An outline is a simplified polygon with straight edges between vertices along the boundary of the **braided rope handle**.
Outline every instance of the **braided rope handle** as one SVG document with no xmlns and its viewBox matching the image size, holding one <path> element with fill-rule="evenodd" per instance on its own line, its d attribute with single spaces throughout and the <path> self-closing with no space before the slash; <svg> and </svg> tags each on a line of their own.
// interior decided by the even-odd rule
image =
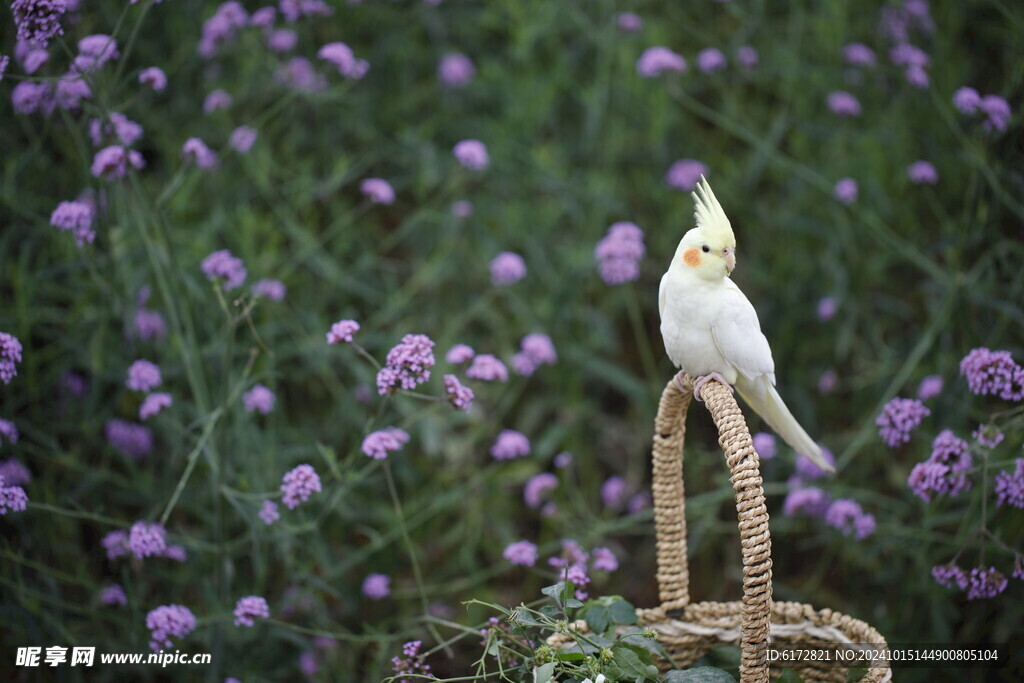
<svg viewBox="0 0 1024 683">
<path fill-rule="evenodd" d="M 730 470 L 736 501 L 743 559 L 743 610 L 741 630 L 741 681 L 768 681 L 767 646 L 769 638 L 771 602 L 771 545 L 762 479 L 759 472 L 759 460 L 743 416 L 730 389 L 715 381 L 708 381 L 701 387 L 701 396 L 719 431 L 719 442 Z M 683 451 L 687 410 L 692 399 L 693 380 L 681 371 L 666 387 L 660 399 L 653 441 L 653 493 L 657 555 L 657 577 L 662 610 L 668 615 L 685 607 L 690 603 L 683 475 Z"/>
</svg>

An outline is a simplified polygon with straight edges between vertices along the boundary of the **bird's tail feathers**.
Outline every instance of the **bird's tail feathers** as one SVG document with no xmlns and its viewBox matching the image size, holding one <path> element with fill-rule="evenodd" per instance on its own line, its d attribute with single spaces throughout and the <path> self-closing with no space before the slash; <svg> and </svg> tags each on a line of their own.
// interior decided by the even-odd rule
<svg viewBox="0 0 1024 683">
<path fill-rule="evenodd" d="M 825 460 L 820 447 L 806 432 L 793 416 L 774 387 L 766 376 L 753 381 L 745 380 L 742 376 L 736 384 L 736 389 L 744 400 L 768 425 L 775 432 L 798 453 L 806 456 L 820 468 L 828 473 L 834 473 L 834 467 Z"/>
</svg>

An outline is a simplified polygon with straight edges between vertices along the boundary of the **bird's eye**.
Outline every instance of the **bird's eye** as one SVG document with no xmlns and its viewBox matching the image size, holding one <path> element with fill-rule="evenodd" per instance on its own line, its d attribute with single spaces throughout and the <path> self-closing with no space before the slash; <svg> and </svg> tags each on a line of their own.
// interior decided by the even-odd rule
<svg viewBox="0 0 1024 683">
<path fill-rule="evenodd" d="M 705 253 L 709 253 L 710 251 L 710 249 L 708 245 L 703 245 L 702 247 L 702 251 Z"/>
</svg>

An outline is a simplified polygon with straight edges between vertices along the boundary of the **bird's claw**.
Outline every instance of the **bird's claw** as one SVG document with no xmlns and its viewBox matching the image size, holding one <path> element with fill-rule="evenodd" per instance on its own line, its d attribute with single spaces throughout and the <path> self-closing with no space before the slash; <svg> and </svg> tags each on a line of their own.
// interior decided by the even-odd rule
<svg viewBox="0 0 1024 683">
<path fill-rule="evenodd" d="M 732 393 L 733 389 L 729 382 L 718 372 L 712 372 L 706 375 L 698 377 L 695 381 L 694 388 L 694 397 L 699 401 L 703 401 L 700 395 L 700 391 L 703 385 L 710 380 L 714 380 L 720 383 Z"/>
<path fill-rule="evenodd" d="M 685 394 L 686 390 L 684 386 L 681 378 L 685 375 L 684 371 L 680 371 L 674 376 L 673 381 L 680 393 Z"/>
</svg>

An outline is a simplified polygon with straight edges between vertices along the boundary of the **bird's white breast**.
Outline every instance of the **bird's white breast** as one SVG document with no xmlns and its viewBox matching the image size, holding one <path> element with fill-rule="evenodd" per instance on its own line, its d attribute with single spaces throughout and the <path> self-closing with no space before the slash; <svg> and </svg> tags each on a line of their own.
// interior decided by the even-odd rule
<svg viewBox="0 0 1024 683">
<path fill-rule="evenodd" d="M 731 384 L 736 381 L 737 371 L 721 354 L 712 335 L 712 325 L 719 313 L 718 304 L 728 284 L 725 279 L 710 281 L 695 277 L 686 277 L 683 273 L 670 271 L 664 275 L 660 294 L 663 304 L 661 310 L 661 331 L 667 354 L 673 363 L 692 377 L 702 376 L 712 372 L 720 372 Z"/>
</svg>

